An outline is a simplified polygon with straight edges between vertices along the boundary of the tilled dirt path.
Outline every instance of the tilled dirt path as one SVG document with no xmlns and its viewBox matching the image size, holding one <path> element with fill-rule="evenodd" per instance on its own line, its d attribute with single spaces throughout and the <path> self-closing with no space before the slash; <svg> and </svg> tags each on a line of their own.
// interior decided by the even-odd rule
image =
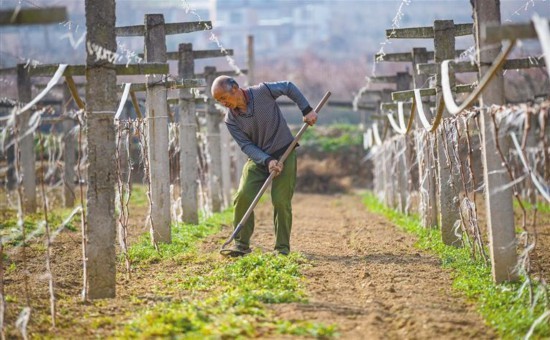
<svg viewBox="0 0 550 340">
<path fill-rule="evenodd" d="M 475 311 L 473 306 L 451 288 L 450 273 L 441 268 L 438 259 L 415 248 L 414 237 L 400 231 L 383 218 L 367 211 L 358 196 L 330 196 L 297 194 L 293 201 L 294 220 L 291 243 L 292 251 L 301 251 L 313 264 L 305 273 L 310 300 L 308 304 L 286 304 L 273 306 L 282 319 L 304 319 L 337 325 L 342 339 L 487 339 L 496 338 L 495 334 Z M 273 247 L 272 211 L 270 203 L 263 203 L 256 210 L 256 230 L 252 242 L 254 246 L 269 250 Z"/>
<path fill-rule="evenodd" d="M 351 195 L 329 196 L 298 193 L 293 200 L 294 224 L 291 243 L 293 251 L 301 252 L 310 261 L 305 273 L 309 302 L 305 304 L 298 303 L 269 305 L 282 320 L 307 320 L 337 325 L 340 339 L 491 339 L 496 337 L 470 305 L 451 288 L 450 273 L 441 268 L 438 259 L 414 248 L 414 237 L 400 231 L 382 217 L 368 212 L 361 202 L 361 197 Z M 79 298 L 81 287 L 81 250 L 79 234 L 62 233 L 54 244 L 52 259 L 58 298 L 58 320 L 61 327 L 55 330 L 50 328 L 47 284 L 44 269 L 44 250 L 36 245 L 28 250 L 31 294 L 33 313 L 29 326 L 31 336 L 53 336 L 57 338 L 105 338 L 126 323 L 135 311 L 163 300 L 179 300 L 182 292 L 167 285 L 165 280 L 183 268 L 181 263 L 167 261 L 136 268 L 130 281 L 124 278 L 122 264 L 117 282 L 117 297 L 95 303 L 81 303 Z M 256 231 L 252 240 L 253 246 L 271 251 L 274 241 L 272 227 L 272 208 L 268 201 L 256 207 Z M 17 269 L 5 277 L 6 291 L 20 302 L 24 301 L 22 272 L 18 261 Z M 226 226 L 223 231 L 206 239 L 201 247 L 202 252 L 218 254 L 220 243 L 230 232 Z M 20 310 L 10 301 L 7 316 L 12 326 Z M 18 337 L 19 333 L 11 327 L 8 337 Z M 144 230 L 136 229 L 139 235 Z M 100 323 L 109 318 L 109 323 Z M 12 260 L 18 258 L 14 252 Z"/>
</svg>

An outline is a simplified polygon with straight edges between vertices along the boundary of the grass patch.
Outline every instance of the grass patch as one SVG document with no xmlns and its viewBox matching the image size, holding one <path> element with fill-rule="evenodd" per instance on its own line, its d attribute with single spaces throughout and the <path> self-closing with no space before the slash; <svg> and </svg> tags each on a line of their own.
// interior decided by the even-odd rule
<svg viewBox="0 0 550 340">
<path fill-rule="evenodd" d="M 548 310 L 548 297 L 546 291 L 542 285 L 532 282 L 534 294 L 532 304 L 529 292 L 525 287 L 528 283 L 523 276 L 519 283 L 510 283 L 495 285 L 492 281 L 491 268 L 483 262 L 472 258 L 468 248 L 454 248 L 443 244 L 440 231 L 436 229 L 427 229 L 422 227 L 419 219 L 414 216 L 405 216 L 385 206 L 377 200 L 373 194 L 369 193 L 364 196 L 364 203 L 370 211 L 383 215 L 402 229 L 417 236 L 417 247 L 437 254 L 442 261 L 443 268 L 453 268 L 453 287 L 464 293 L 476 303 L 479 311 L 489 325 L 495 328 L 501 337 L 507 339 L 523 338 L 529 331 L 535 321 Z M 533 338 L 546 338 L 550 336 L 550 324 L 546 321 L 538 324 L 533 333 Z"/>
<path fill-rule="evenodd" d="M 546 203 L 546 201 L 540 201 L 536 202 L 536 206 L 532 204 L 526 200 L 522 200 L 522 203 L 524 207 L 528 213 L 532 212 L 535 208 L 541 213 L 550 213 L 550 204 Z M 514 209 L 520 209 L 520 205 L 516 199 L 514 199 L 513 202 Z"/>
<path fill-rule="evenodd" d="M 358 125 L 342 124 L 333 124 L 335 125 L 326 126 L 321 129 L 307 129 L 300 142 L 304 147 L 313 148 L 323 152 L 332 152 L 345 151 L 357 147 L 362 147 L 363 139 L 362 133 Z"/>
<path fill-rule="evenodd" d="M 16 213 L 14 212 L 10 214 L 7 214 L 1 222 L 0 220 L 0 233 L 5 243 L 11 246 L 18 246 L 22 245 L 23 237 L 22 228 L 18 224 L 18 219 Z M 25 232 L 27 242 L 38 239 L 44 235 L 45 231 L 45 222 L 43 212 L 24 215 L 23 225 Z M 48 220 L 51 232 L 53 231 L 61 226 L 63 222 L 70 214 L 70 210 L 66 209 L 51 209 L 48 213 Z M 65 225 L 65 229 L 73 232 L 77 230 L 76 227 L 80 220 L 79 214 L 71 221 Z"/>
<path fill-rule="evenodd" d="M 198 240 L 202 239 L 221 230 L 221 225 L 230 223 L 233 213 L 233 209 L 229 209 L 221 213 L 216 214 L 197 225 L 189 224 L 177 224 L 172 227 L 172 244 L 159 244 L 159 253 L 151 243 L 149 234 L 144 234 L 137 243 L 129 248 L 128 252 L 131 262 L 135 264 L 144 263 L 142 264 L 154 263 L 166 258 L 177 259 L 177 257 L 194 251 Z"/>
<path fill-rule="evenodd" d="M 220 225 L 229 222 L 232 216 L 232 211 L 228 210 L 209 219 L 199 225 L 181 225 L 173 229 L 173 243 L 169 245 L 160 245 L 160 253 L 156 252 L 146 237 L 138 244 L 128 249 L 133 262 L 151 263 L 170 259 L 179 262 L 181 270 L 174 273 L 160 273 L 157 277 L 167 289 L 176 290 L 184 296 L 181 300 L 160 303 L 139 312 L 116 336 L 126 338 L 144 337 L 214 338 L 262 337 L 266 336 L 287 335 L 309 336 L 323 338 L 336 336 L 335 326 L 305 321 L 292 321 L 280 320 L 267 308 L 266 304 L 298 302 L 306 302 L 306 295 L 300 270 L 307 264 L 304 258 L 296 253 L 286 256 L 279 256 L 269 253 L 263 254 L 258 250 L 247 256 L 236 259 L 223 259 L 217 254 L 197 254 L 196 247 L 199 240 L 220 230 Z"/>
<path fill-rule="evenodd" d="M 132 320 L 118 336 L 125 337 L 162 337 L 211 338 L 259 337 L 279 335 L 295 335 L 328 338 L 336 335 L 335 326 L 305 321 L 295 321 L 279 320 L 267 309 L 265 304 L 272 303 L 306 302 L 306 294 L 303 288 L 300 270 L 305 261 L 301 256 L 295 253 L 287 257 L 257 252 L 236 260 L 220 261 L 210 260 L 208 271 L 202 275 L 188 271 L 181 276 L 182 282 L 178 283 L 178 288 L 187 292 L 190 297 L 182 301 L 159 304 L 142 312 L 138 317 Z"/>
<path fill-rule="evenodd" d="M 147 186 L 142 184 L 134 184 L 133 186 L 132 184 L 132 189 L 129 203 L 131 206 L 138 207 L 148 207 L 149 201 L 148 202 L 147 191 Z"/>
</svg>

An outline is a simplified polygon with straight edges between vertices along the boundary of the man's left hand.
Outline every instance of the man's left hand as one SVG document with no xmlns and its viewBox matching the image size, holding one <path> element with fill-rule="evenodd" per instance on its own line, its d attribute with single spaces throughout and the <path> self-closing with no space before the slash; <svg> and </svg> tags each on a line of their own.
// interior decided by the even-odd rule
<svg viewBox="0 0 550 340">
<path fill-rule="evenodd" d="M 313 110 L 303 117 L 303 121 L 309 125 L 310 126 L 314 125 L 316 123 L 318 116 L 318 114 Z"/>
</svg>

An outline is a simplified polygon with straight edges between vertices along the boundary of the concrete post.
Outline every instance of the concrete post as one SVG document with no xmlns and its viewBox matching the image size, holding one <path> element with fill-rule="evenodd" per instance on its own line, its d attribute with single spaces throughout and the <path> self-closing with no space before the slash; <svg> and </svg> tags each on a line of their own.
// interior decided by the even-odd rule
<svg viewBox="0 0 550 340">
<path fill-rule="evenodd" d="M 209 174 L 208 175 L 208 186 L 210 194 L 211 207 L 213 212 L 220 212 L 222 207 L 223 198 L 222 197 L 222 177 L 221 154 L 220 126 L 222 114 L 215 108 L 211 92 L 212 83 L 216 77 L 216 67 L 205 67 L 204 73 L 207 84 L 207 86 L 205 90 L 208 97 L 206 116 L 207 133 L 206 131 L 207 153 L 208 156 L 207 161 Z"/>
<path fill-rule="evenodd" d="M 250 86 L 255 85 L 255 65 L 254 42 L 254 36 L 250 35 L 247 38 L 247 67 L 248 71 L 247 76 L 247 85 Z M 235 167 L 235 184 L 233 188 L 236 191 L 239 184 L 242 173 L 243 168 L 248 158 L 248 157 L 240 148 L 236 143 L 233 143 Z"/>
<path fill-rule="evenodd" d="M 437 147 L 439 178 L 439 195 L 440 217 L 442 240 L 446 245 L 461 246 L 461 228 L 455 228 L 457 221 L 460 221 L 459 202 L 459 198 L 455 196 L 456 186 L 454 179 L 450 162 L 445 154 L 445 139 L 447 135 L 446 126 L 444 120 L 436 132 L 437 136 Z M 433 27 L 434 33 L 434 58 L 436 63 L 440 63 L 444 60 L 453 59 L 455 54 L 455 26 L 453 20 L 436 20 Z M 437 87 L 436 103 L 439 103 L 439 99 L 442 95 L 441 90 L 441 75 L 438 71 L 436 89 Z M 450 74 L 452 87 L 454 84 L 454 76 Z M 445 110 L 443 118 L 449 117 L 449 113 Z"/>
<path fill-rule="evenodd" d="M 198 147 L 197 130 L 197 126 L 195 114 L 195 101 L 193 93 L 190 89 L 180 89 L 180 133 L 179 137 L 180 153 L 180 192 L 181 198 L 182 220 L 185 223 L 198 224 L 198 192 L 199 172 L 197 156 Z M 179 65 L 178 63 L 179 76 L 181 79 L 194 78 L 194 60 L 192 48 L 192 44 L 179 44 Z"/>
<path fill-rule="evenodd" d="M 397 166 L 395 160 L 395 149 L 394 142 L 388 137 L 386 141 L 383 141 L 384 149 L 384 161 L 383 165 L 384 177 L 384 186 L 385 198 L 384 200 L 385 204 L 393 208 L 397 208 L 397 202 L 398 202 L 396 190 L 397 186 L 397 183 L 394 183 L 392 176 L 388 175 L 397 172 Z M 384 89 L 380 92 L 381 94 L 381 102 L 388 102 L 391 97 L 391 90 Z M 381 127 L 380 135 L 383 135 L 385 127 Z M 380 103 L 379 102 L 377 106 L 380 107 Z"/>
<path fill-rule="evenodd" d="M 19 124 L 20 150 L 20 161 L 22 180 L 20 184 L 23 188 L 23 208 L 26 213 L 32 213 L 36 212 L 37 205 L 36 196 L 36 171 L 35 169 L 36 157 L 34 149 L 34 133 L 27 134 L 29 127 L 28 123 L 32 113 L 31 109 L 19 115 Z M 32 101 L 32 94 L 30 76 L 28 72 L 28 68 L 23 64 L 17 64 L 17 77 L 18 99 L 20 103 L 26 103 Z"/>
<path fill-rule="evenodd" d="M 231 165 L 230 151 L 228 152 L 231 148 L 231 144 L 233 140 L 224 122 L 221 120 L 219 128 L 220 132 L 220 136 L 221 150 L 227 150 L 221 153 L 221 172 L 222 186 L 223 208 L 228 208 L 232 203 L 231 197 L 232 197 Z"/>
<path fill-rule="evenodd" d="M 508 147 L 504 138 L 496 135 L 491 115 L 490 109 L 484 109 L 481 118 L 481 129 L 483 145 L 482 152 L 482 159 L 484 167 L 485 196 L 487 215 L 487 222 L 492 263 L 492 272 L 494 281 L 498 283 L 509 280 L 517 280 L 517 274 L 514 270 L 517 263 L 516 242 L 514 223 L 514 213 L 512 201 L 512 189 L 509 185 L 510 179 L 502 164 L 502 160 L 497 148 L 497 140 L 505 157 L 508 151 Z M 501 44 L 487 44 L 480 39 L 481 24 L 500 24 L 500 6 L 499 1 L 489 1 L 473 0 L 473 4 L 475 24 L 478 63 L 480 67 L 479 77 L 482 77 L 501 50 Z M 487 108 L 494 104 L 499 105 L 504 105 L 504 84 L 502 71 L 498 71 L 497 75 L 488 85 L 480 98 L 481 107 Z"/>
<path fill-rule="evenodd" d="M 422 221 L 422 225 L 427 228 L 436 227 L 438 223 L 437 216 L 436 175 L 430 162 L 430 151 L 428 147 L 428 141 L 430 134 L 425 132 L 417 115 L 415 122 L 417 132 L 415 133 L 417 158 L 419 179 L 420 205 L 420 213 Z M 426 48 L 413 48 L 412 55 L 413 79 L 416 89 L 423 88 L 427 79 L 427 75 L 416 73 L 416 65 L 428 62 L 429 56 Z M 422 105 L 427 115 L 429 112 L 428 97 L 423 97 L 427 100 L 420 103 L 416 105 Z"/>
<path fill-rule="evenodd" d="M 148 152 L 150 160 L 150 175 L 152 206 L 150 225 L 151 236 L 156 242 L 171 243 L 170 184 L 169 159 L 169 145 L 168 128 L 169 120 L 167 106 L 167 91 L 164 84 L 158 84 L 160 79 L 158 75 L 149 75 L 146 93 L 148 146 Z M 144 56 L 146 62 L 159 62 L 166 63 L 166 50 L 164 17 L 160 14 L 147 14 L 145 18 L 145 51 Z"/>
<path fill-rule="evenodd" d="M 411 147 L 411 143 L 409 143 L 410 135 L 404 135 L 406 136 L 399 137 L 396 142 L 397 164 L 397 171 L 398 181 L 397 186 L 399 191 L 398 198 L 398 210 L 402 213 L 407 213 L 409 199 L 411 192 L 410 182 L 411 164 L 412 155 L 414 151 Z M 408 72 L 398 72 L 396 78 L 396 87 L 397 91 L 409 90 L 412 78 Z"/>
<path fill-rule="evenodd" d="M 108 60 L 102 59 L 98 60 L 94 54 L 88 54 L 86 65 L 86 101 L 87 123 L 88 169 L 88 182 L 86 214 L 87 224 L 84 234 L 84 280 L 83 299 L 111 298 L 115 296 L 116 288 L 116 254 L 115 250 L 116 236 L 115 205 L 115 133 L 113 119 L 117 104 L 116 73 L 112 63 Z M 115 0 L 85 0 L 87 34 L 86 41 L 88 46 L 100 46 L 104 49 L 115 52 L 117 47 L 114 29 L 115 25 Z"/>
</svg>

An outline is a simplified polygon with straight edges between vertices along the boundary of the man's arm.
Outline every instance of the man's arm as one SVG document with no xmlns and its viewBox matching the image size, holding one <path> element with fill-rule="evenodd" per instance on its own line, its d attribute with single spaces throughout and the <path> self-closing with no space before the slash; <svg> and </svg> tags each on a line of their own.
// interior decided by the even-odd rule
<svg viewBox="0 0 550 340">
<path fill-rule="evenodd" d="M 226 122 L 228 130 L 236 142 L 244 153 L 257 164 L 267 165 L 266 161 L 272 157 L 263 151 L 253 143 L 243 131 L 239 129 L 236 125 Z"/>
<path fill-rule="evenodd" d="M 299 89 L 291 82 L 287 81 L 279 81 L 281 82 L 264 83 L 271 93 L 274 99 L 275 99 L 282 95 L 285 95 L 296 103 L 302 112 L 303 116 L 303 121 L 311 126 L 315 124 L 317 120 L 317 113 L 312 109 L 307 100 L 303 95 Z"/>
<path fill-rule="evenodd" d="M 309 104 L 307 100 L 299 89 L 296 85 L 289 81 L 282 81 L 276 82 L 264 83 L 269 90 L 274 99 L 276 99 L 282 95 L 286 96 L 296 103 L 299 108 L 302 112 L 303 116 L 305 116 L 313 110 Z"/>
</svg>

